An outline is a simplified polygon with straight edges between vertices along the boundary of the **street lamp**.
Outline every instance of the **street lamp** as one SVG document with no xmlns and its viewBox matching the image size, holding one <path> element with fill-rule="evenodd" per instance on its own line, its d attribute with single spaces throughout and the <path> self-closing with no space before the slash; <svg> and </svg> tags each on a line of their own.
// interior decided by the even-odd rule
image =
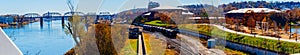
<svg viewBox="0 0 300 55">
<path fill-rule="evenodd" d="M 289 38 L 290 40 L 292 35 L 291 34 L 292 29 L 291 31 L 292 26 L 291 28 L 292 25 L 290 19 L 289 20 L 289 25 L 290 29 L 289 32 L 290 30 Z"/>
</svg>

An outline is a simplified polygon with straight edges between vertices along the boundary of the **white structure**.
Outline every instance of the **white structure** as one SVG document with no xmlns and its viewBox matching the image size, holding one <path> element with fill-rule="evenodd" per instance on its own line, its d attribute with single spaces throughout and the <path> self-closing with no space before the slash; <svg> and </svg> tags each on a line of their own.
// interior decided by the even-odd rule
<svg viewBox="0 0 300 55">
<path fill-rule="evenodd" d="M 150 9 L 150 11 L 162 11 L 175 12 L 181 12 L 178 14 L 183 15 L 194 15 L 194 13 L 189 12 L 188 9 L 183 8 L 179 7 L 167 6 L 161 6 L 154 8 Z"/>
<path fill-rule="evenodd" d="M 10 41 L 10 39 L 2 29 L 1 27 L 0 30 L 0 55 L 23 55 L 23 54 L 19 49 L 13 42 L 11 39 Z"/>
<path fill-rule="evenodd" d="M 190 17 L 187 19 L 206 19 L 207 17 Z M 208 17 L 209 20 L 210 19 L 225 19 L 225 17 Z"/>
<path fill-rule="evenodd" d="M 188 10 L 183 8 L 178 7 L 168 6 L 160 6 L 155 8 L 149 9 L 152 10 L 173 10 L 171 9 L 178 10 Z"/>
<path fill-rule="evenodd" d="M 274 12 L 278 13 L 282 11 L 266 8 L 243 8 L 245 9 L 233 10 L 232 10 L 226 13 L 245 13 L 249 10 L 255 11 L 253 12 L 255 13 L 261 13 L 263 11 L 265 13 Z"/>
<path fill-rule="evenodd" d="M 111 15 L 110 12 L 99 12 L 99 15 Z"/>
</svg>

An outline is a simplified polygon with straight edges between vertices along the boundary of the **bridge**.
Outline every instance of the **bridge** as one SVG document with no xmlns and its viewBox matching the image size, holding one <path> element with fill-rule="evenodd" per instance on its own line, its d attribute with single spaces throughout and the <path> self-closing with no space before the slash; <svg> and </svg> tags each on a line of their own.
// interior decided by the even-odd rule
<svg viewBox="0 0 300 55">
<path fill-rule="evenodd" d="M 85 14 L 81 12 L 67 12 L 63 14 L 61 14 L 57 12 L 48 12 L 46 13 L 45 13 L 41 15 L 40 15 L 36 13 L 29 13 L 22 15 L 21 16 L 25 19 L 22 21 L 27 20 L 34 20 L 34 18 L 63 18 L 72 17 L 72 15 L 78 15 L 83 17 L 88 16 L 97 16 L 97 18 L 105 19 L 109 19 L 110 18 L 114 16 L 110 14 L 108 14 L 102 15 L 104 14 L 95 15 Z M 109 18 L 107 18 L 108 16 Z"/>
<path fill-rule="evenodd" d="M 40 21 L 42 25 L 43 23 L 43 21 L 61 20 L 63 24 L 65 21 L 66 20 L 74 15 L 77 15 L 82 17 L 86 17 L 91 16 L 93 17 L 95 21 L 100 20 L 108 20 L 112 21 L 112 19 L 114 16 L 114 15 L 101 12 L 98 14 L 92 14 L 88 13 L 86 14 L 82 12 L 67 12 L 63 14 L 56 12 L 48 12 L 43 14 L 33 13 L 27 13 L 23 15 L 14 14 L 4 15 L 0 16 L 3 18 L 0 18 L 0 23 L 10 24 L 13 23 L 31 22 Z"/>
</svg>

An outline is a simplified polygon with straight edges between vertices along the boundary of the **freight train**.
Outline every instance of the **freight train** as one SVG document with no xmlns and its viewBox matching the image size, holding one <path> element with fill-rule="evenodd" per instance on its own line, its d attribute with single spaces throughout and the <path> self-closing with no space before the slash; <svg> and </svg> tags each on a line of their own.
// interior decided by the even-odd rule
<svg viewBox="0 0 300 55">
<path fill-rule="evenodd" d="M 179 33 L 179 32 L 177 28 L 163 27 L 156 26 L 152 25 L 140 24 L 133 24 L 133 25 L 141 27 L 143 27 L 144 32 L 145 31 L 154 32 L 159 32 L 165 36 L 172 39 L 176 39 L 177 33 Z M 134 36 L 134 33 L 130 34 L 130 35 Z"/>
</svg>

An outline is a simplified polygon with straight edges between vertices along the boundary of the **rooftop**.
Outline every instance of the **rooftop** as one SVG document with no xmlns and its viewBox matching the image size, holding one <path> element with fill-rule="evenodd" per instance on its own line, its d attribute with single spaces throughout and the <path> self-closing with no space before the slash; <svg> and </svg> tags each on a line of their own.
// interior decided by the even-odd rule
<svg viewBox="0 0 300 55">
<path fill-rule="evenodd" d="M 168 6 L 160 6 L 158 7 L 150 9 L 153 10 L 162 10 L 173 9 L 184 10 L 188 10 L 183 8 L 178 7 Z"/>
<path fill-rule="evenodd" d="M 243 8 L 245 9 L 233 10 L 232 10 L 226 13 L 245 13 L 249 10 L 251 10 L 255 13 L 265 13 L 274 12 L 278 13 L 281 12 L 281 11 L 273 9 L 265 8 Z"/>
</svg>

